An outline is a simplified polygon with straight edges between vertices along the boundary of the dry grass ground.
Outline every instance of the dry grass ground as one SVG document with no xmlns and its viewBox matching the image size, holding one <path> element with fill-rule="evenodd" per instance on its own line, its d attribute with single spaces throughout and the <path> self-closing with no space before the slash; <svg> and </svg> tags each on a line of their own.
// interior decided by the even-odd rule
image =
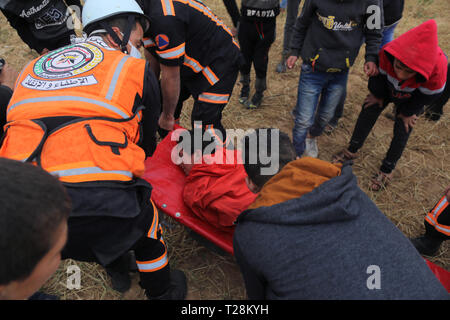
<svg viewBox="0 0 450 320">
<path fill-rule="evenodd" d="M 447 104 L 440 122 L 432 123 L 421 118 L 411 136 L 406 150 L 398 165 L 392 185 L 385 191 L 374 193 L 368 190 L 369 179 L 377 170 L 387 150 L 392 134 L 392 121 L 382 116 L 368 138 L 354 167 L 360 186 L 395 225 L 408 237 L 416 236 L 424 232 L 423 217 L 441 196 L 444 189 L 450 182 L 450 147 L 449 143 L 450 125 L 450 109 Z M 165 227 L 171 265 L 182 270 L 187 274 L 189 288 L 188 299 L 246 299 L 245 290 L 239 270 L 232 257 L 211 252 L 200 245 L 191 238 L 185 228 L 172 221 L 167 221 Z M 293 70 L 281 75 L 273 72 L 280 58 L 285 14 L 278 16 L 278 37 L 270 52 L 268 82 L 268 87 L 262 107 L 258 110 L 247 111 L 236 101 L 240 87 L 237 83 L 232 99 L 224 114 L 224 125 L 228 128 L 276 127 L 290 134 L 293 124 L 290 113 L 296 102 L 299 71 L 299 65 Z M 63 299 L 144 299 L 143 293 L 137 284 L 139 276 L 133 275 L 132 289 L 123 295 L 112 290 L 104 270 L 96 264 L 75 262 L 68 260 L 63 262 L 57 272 L 44 287 L 45 292 L 57 294 Z M 332 135 L 319 137 L 320 159 L 330 160 L 333 153 L 344 147 L 349 140 L 363 100 L 367 92 L 367 78 L 362 71 L 363 62 L 361 54 L 350 73 L 345 111 L 339 126 Z M 396 30 L 396 36 L 433 17 L 438 23 L 440 46 L 450 54 L 450 13 L 448 0 L 407 0 L 404 16 Z M 28 61 L 36 56 L 20 39 L 1 15 L 0 36 L 1 42 L 0 55 L 18 69 L 22 68 Z M 66 290 L 66 267 L 75 263 L 82 269 L 82 288 L 78 290 Z M 450 243 L 443 245 L 437 257 L 430 260 L 450 271 Z M 203 0 L 211 9 L 231 27 L 231 22 L 221 0 Z M 183 113 L 182 124 L 187 125 L 191 107 L 188 103 Z"/>
</svg>

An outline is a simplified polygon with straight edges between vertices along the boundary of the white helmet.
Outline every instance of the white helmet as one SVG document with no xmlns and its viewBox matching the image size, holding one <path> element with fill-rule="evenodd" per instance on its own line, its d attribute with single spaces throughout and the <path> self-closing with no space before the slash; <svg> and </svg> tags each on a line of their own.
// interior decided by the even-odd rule
<svg viewBox="0 0 450 320">
<path fill-rule="evenodd" d="M 145 18 L 147 22 L 147 26 L 143 26 L 144 32 L 148 30 L 150 22 L 149 18 L 145 15 L 143 11 L 139 5 L 135 0 L 87 0 L 84 5 L 82 11 L 82 21 L 84 28 L 95 22 L 101 21 L 117 15 L 126 14 L 135 14 L 141 16 Z"/>
</svg>

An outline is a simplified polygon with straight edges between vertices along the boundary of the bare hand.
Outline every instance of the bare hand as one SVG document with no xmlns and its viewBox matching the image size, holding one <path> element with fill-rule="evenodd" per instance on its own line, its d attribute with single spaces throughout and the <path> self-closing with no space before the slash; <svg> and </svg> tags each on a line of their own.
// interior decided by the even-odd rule
<svg viewBox="0 0 450 320">
<path fill-rule="evenodd" d="M 397 116 L 403 120 L 406 132 L 409 132 L 415 125 L 417 121 L 418 117 L 418 116 L 414 114 L 414 115 L 408 117 L 401 114 L 400 114 Z"/>
<path fill-rule="evenodd" d="M 370 76 L 375 76 L 379 74 L 379 71 L 377 65 L 373 62 L 366 62 L 364 66 L 364 72 L 365 72 L 367 76 L 372 77 Z"/>
<path fill-rule="evenodd" d="M 447 199 L 447 201 L 449 201 L 450 203 L 450 184 L 446 189 L 444 193 Z"/>
<path fill-rule="evenodd" d="M 296 61 L 297 63 L 298 57 L 296 56 L 290 56 L 286 61 L 286 66 L 290 69 L 292 69 L 295 65 Z"/>
<path fill-rule="evenodd" d="M 8 87 L 12 89 L 13 91 L 15 84 L 16 80 L 18 76 L 18 72 L 12 67 L 8 64 L 6 62 L 0 74 L 0 84 Z"/>
<path fill-rule="evenodd" d="M 47 54 L 49 51 L 49 49 L 45 48 L 41 51 L 41 53 L 39 54 L 43 55 Z"/>
<path fill-rule="evenodd" d="M 168 115 L 164 113 L 161 113 L 158 123 L 159 127 L 168 131 L 172 131 L 174 129 L 175 121 L 174 116 L 172 115 Z"/>
<path fill-rule="evenodd" d="M 377 105 L 381 107 L 383 106 L 383 99 L 375 97 L 373 94 L 368 94 L 364 101 L 364 108 L 367 108 L 368 106 Z"/>
</svg>

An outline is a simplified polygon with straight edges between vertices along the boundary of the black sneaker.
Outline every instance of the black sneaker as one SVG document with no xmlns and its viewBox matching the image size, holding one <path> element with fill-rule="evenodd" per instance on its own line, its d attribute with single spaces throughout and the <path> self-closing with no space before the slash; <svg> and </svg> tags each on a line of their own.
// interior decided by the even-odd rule
<svg viewBox="0 0 450 320">
<path fill-rule="evenodd" d="M 105 268 L 107 272 L 111 279 L 112 287 L 115 290 L 121 293 L 124 293 L 130 289 L 131 285 L 131 280 L 130 276 L 128 272 L 122 272 L 107 268 Z"/>
<path fill-rule="evenodd" d="M 410 239 L 412 243 L 421 255 L 431 256 L 435 256 L 439 250 L 440 246 L 443 241 L 441 240 L 423 236 L 415 238 L 411 239 Z"/>
<path fill-rule="evenodd" d="M 278 73 L 285 73 L 287 71 L 286 62 L 284 59 L 283 60 L 279 62 L 279 63 L 276 67 L 275 71 Z"/>
<path fill-rule="evenodd" d="M 426 111 L 424 115 L 425 119 L 426 119 L 430 121 L 436 122 L 440 120 L 442 114 L 429 111 Z"/>
<path fill-rule="evenodd" d="M 263 93 L 257 92 L 256 92 L 252 98 L 250 103 L 248 104 L 247 108 L 250 109 L 256 109 L 260 107 L 262 103 L 263 97 Z"/>
<path fill-rule="evenodd" d="M 249 99 L 250 87 L 249 85 L 243 85 L 241 89 L 240 97 L 239 98 L 239 102 L 242 104 L 246 105 Z"/>
<path fill-rule="evenodd" d="M 185 274 L 180 270 L 171 270 L 170 275 L 171 279 L 170 280 L 170 285 L 168 289 L 162 295 L 158 296 L 151 296 L 147 290 L 145 290 L 146 297 L 150 300 L 185 300 L 187 293 L 187 282 Z"/>
</svg>

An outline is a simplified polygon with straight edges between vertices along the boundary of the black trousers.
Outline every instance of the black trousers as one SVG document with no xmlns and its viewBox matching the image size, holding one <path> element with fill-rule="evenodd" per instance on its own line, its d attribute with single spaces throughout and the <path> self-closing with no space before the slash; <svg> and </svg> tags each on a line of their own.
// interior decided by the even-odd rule
<svg viewBox="0 0 450 320">
<path fill-rule="evenodd" d="M 239 71 L 236 65 L 236 68 L 231 69 L 215 84 L 200 94 L 193 94 L 186 83 L 182 81 L 179 100 L 174 115 L 176 121 L 180 118 L 184 102 L 190 97 L 192 96 L 194 100 L 194 104 L 191 116 L 191 125 L 194 129 L 194 122 L 201 122 L 202 126 L 202 129 L 212 129 L 218 139 L 223 141 L 216 141 L 220 144 L 226 142 L 226 130 L 223 126 L 222 121 L 222 113 L 226 106 L 232 93 Z M 163 132 L 164 137 L 168 132 Z"/>
<path fill-rule="evenodd" d="M 242 54 L 245 60 L 245 64 L 240 68 L 241 74 L 250 74 L 252 63 L 255 69 L 256 77 L 261 79 L 266 78 L 268 66 L 269 51 L 272 44 L 275 40 L 276 34 L 276 21 L 275 19 L 264 22 L 248 21 L 250 20 L 241 19 L 239 27 L 238 38 Z"/>
<path fill-rule="evenodd" d="M 388 103 L 386 103 L 382 106 L 376 105 L 368 105 L 370 106 L 363 105 L 361 113 L 360 113 L 351 138 L 348 150 L 353 153 L 357 152 L 363 145 L 365 141 L 383 110 L 384 110 Z M 396 116 L 394 126 L 394 135 L 387 153 L 382 163 L 380 170 L 385 173 L 389 174 L 393 171 L 405 148 L 412 130 L 411 127 L 407 133 L 406 131 L 403 120 L 397 117 Z M 400 108 L 396 108 L 398 114 Z"/>
<path fill-rule="evenodd" d="M 122 263 L 125 256 L 130 250 L 134 251 L 140 276 L 140 284 L 150 296 L 160 296 L 170 287 L 170 267 L 167 254 L 167 249 L 162 236 L 162 231 L 159 221 L 159 213 L 150 198 L 150 189 L 138 183 L 134 188 L 113 191 L 96 187 L 84 188 L 67 188 L 73 203 L 73 211 L 68 221 L 68 241 L 62 252 L 62 258 L 90 262 L 96 262 L 104 267 L 108 267 L 118 271 L 127 272 L 127 264 Z M 104 216 L 105 211 L 110 216 Z"/>
<path fill-rule="evenodd" d="M 3 128 L 6 123 L 6 113 L 7 107 L 12 96 L 13 91 L 8 87 L 6 86 L 0 85 L 0 137 L 3 133 Z"/>
</svg>

